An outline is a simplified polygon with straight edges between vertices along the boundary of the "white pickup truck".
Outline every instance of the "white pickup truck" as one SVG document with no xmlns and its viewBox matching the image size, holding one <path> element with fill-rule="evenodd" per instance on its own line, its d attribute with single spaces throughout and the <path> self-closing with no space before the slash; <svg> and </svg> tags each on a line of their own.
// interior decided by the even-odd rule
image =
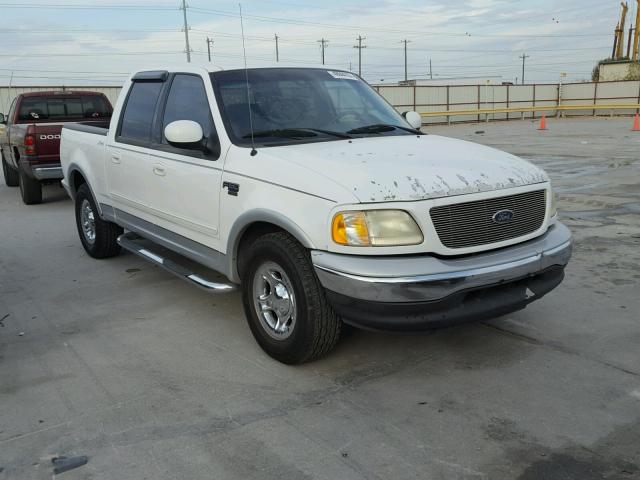
<svg viewBox="0 0 640 480">
<path fill-rule="evenodd" d="M 400 115 L 358 76 L 337 69 L 278 67 L 220 71 L 187 66 L 137 72 L 125 83 L 108 129 L 79 124 L 62 129 L 61 154 L 65 187 L 74 201 L 79 238 L 88 254 L 98 259 L 113 256 L 123 247 L 209 291 L 223 293 L 240 287 L 246 316 L 256 340 L 269 355 L 285 363 L 303 363 L 327 352 L 338 342 L 343 322 L 368 329 L 418 331 L 470 320 L 482 320 L 518 310 L 552 290 L 562 281 L 571 253 L 571 233 L 558 220 L 550 179 L 542 170 L 520 158 L 484 146 L 420 132 L 420 116 L 413 111 Z M 195 265 L 218 272 L 218 281 L 187 265 Z"/>
</svg>

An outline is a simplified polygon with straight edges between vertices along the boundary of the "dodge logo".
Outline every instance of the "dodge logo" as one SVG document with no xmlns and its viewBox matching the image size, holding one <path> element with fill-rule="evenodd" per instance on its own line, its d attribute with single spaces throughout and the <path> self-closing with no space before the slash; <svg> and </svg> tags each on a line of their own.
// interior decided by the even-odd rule
<svg viewBox="0 0 640 480">
<path fill-rule="evenodd" d="M 513 220 L 514 216 L 514 212 L 512 210 L 504 209 L 506 210 L 501 210 L 494 213 L 492 217 L 492 221 L 495 223 L 500 224 L 507 223 Z"/>
</svg>

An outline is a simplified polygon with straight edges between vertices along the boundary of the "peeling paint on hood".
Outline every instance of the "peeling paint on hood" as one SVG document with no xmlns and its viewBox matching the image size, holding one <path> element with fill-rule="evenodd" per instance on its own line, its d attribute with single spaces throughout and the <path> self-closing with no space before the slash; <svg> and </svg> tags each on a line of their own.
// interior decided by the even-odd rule
<svg viewBox="0 0 640 480">
<path fill-rule="evenodd" d="M 392 136 L 359 138 L 352 141 L 323 142 L 285 147 L 273 147 L 268 149 L 270 154 L 303 167 L 325 177 L 329 177 L 353 193 L 361 202 L 408 201 L 429 199 L 504 189 L 549 181 L 544 171 L 527 161 L 513 155 L 475 143 L 434 135 L 417 136 Z"/>
</svg>

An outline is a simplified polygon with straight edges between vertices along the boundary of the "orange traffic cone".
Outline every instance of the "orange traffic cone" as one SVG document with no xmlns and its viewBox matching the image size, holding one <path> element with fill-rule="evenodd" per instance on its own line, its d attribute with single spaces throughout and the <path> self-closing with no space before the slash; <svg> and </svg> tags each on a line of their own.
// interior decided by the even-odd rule
<svg viewBox="0 0 640 480">
<path fill-rule="evenodd" d="M 545 115 L 543 115 L 540 122 L 540 126 L 539 126 L 538 130 L 547 130 L 546 122 L 546 118 Z"/>
<path fill-rule="evenodd" d="M 636 112 L 634 123 L 634 127 L 633 125 L 632 131 L 640 131 L 640 115 L 637 113 Z"/>
</svg>

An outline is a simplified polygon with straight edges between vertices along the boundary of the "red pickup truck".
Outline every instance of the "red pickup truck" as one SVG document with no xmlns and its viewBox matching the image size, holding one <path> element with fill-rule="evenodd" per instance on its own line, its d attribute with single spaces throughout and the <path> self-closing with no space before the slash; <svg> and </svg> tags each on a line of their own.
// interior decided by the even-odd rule
<svg viewBox="0 0 640 480">
<path fill-rule="evenodd" d="M 7 115 L 0 114 L 0 143 L 0 151 L 6 186 L 20 186 L 21 195 L 25 204 L 36 204 L 42 202 L 42 184 L 63 179 L 59 156 L 61 131 L 64 123 L 85 123 L 95 126 L 108 126 L 113 109 L 106 96 L 100 92 L 80 91 L 48 91 L 21 94 L 14 99 Z"/>
</svg>

